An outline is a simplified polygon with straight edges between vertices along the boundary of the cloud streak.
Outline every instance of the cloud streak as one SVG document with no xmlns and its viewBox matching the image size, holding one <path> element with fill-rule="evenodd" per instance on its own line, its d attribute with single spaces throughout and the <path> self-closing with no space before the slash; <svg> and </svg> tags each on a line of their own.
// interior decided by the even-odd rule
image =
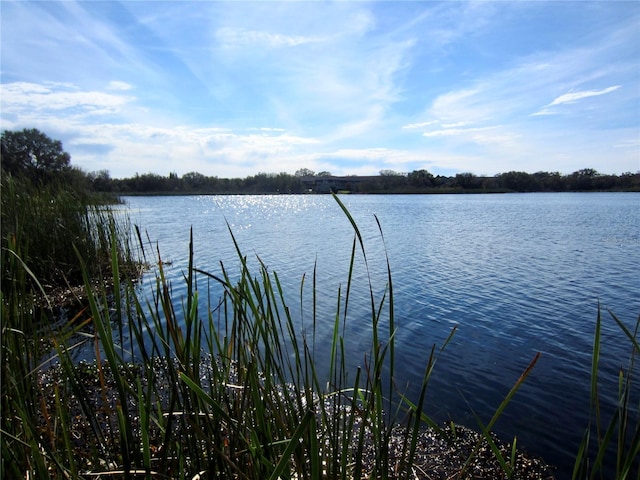
<svg viewBox="0 0 640 480">
<path fill-rule="evenodd" d="M 72 84 L 61 84 L 57 83 L 39 84 L 24 82 L 16 82 L 0 85 L 0 94 L 2 98 L 3 107 L 8 112 L 18 115 L 37 111 L 51 113 L 68 110 L 73 112 L 74 116 L 108 114 L 117 112 L 133 100 L 133 97 L 96 91 L 82 91 Z"/>
<path fill-rule="evenodd" d="M 620 85 L 616 85 L 600 90 L 595 90 L 575 92 L 565 94 L 558 97 L 551 102 L 548 106 L 551 106 L 569 103 L 573 103 L 579 100 L 586 98 L 603 95 L 614 91 L 620 88 Z"/>
<path fill-rule="evenodd" d="M 555 106 L 575 103 L 587 98 L 601 96 L 618 90 L 622 86 L 618 85 L 614 85 L 600 90 L 587 90 L 567 93 L 556 98 L 550 103 L 546 105 L 540 110 L 531 115 L 533 116 L 552 115 L 558 112 L 550 108 Z"/>
<path fill-rule="evenodd" d="M 322 38 L 313 37 L 298 35 L 290 36 L 292 35 L 277 34 L 261 31 L 225 27 L 220 29 L 216 32 L 216 36 L 223 46 L 228 48 L 254 46 L 272 48 L 293 47 L 309 43 L 323 42 Z"/>
</svg>

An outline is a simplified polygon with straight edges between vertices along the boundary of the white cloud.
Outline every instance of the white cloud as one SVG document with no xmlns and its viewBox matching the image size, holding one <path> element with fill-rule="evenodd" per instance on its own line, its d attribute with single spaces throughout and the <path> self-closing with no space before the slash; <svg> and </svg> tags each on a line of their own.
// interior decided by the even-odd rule
<svg viewBox="0 0 640 480">
<path fill-rule="evenodd" d="M 434 101 L 429 111 L 429 115 L 436 118 L 443 123 L 455 124 L 460 123 L 476 123 L 485 121 L 493 117 L 493 111 L 500 106 L 495 101 L 494 92 L 489 83 L 484 82 L 473 87 L 456 90 L 438 96 Z"/>
<path fill-rule="evenodd" d="M 414 170 L 416 164 L 424 165 L 431 162 L 425 162 L 424 152 L 419 152 L 403 149 L 380 147 L 371 148 L 340 148 L 324 152 L 314 153 L 308 156 L 308 162 L 303 164 L 317 171 L 326 170 L 331 172 L 335 175 L 378 175 L 381 169 L 390 169 L 403 172 Z M 298 159 L 298 165 L 302 164 Z"/>
<path fill-rule="evenodd" d="M 553 100 L 549 105 L 550 106 L 562 104 L 567 103 L 573 103 L 581 99 L 606 94 L 616 90 L 621 86 L 617 85 L 600 90 L 594 90 L 577 92 L 569 93 L 562 95 Z"/>
<path fill-rule="evenodd" d="M 26 82 L 15 82 L 0 85 L 0 94 L 3 114 L 28 114 L 34 111 L 53 113 L 52 111 L 58 111 L 76 109 L 75 114 L 96 115 L 114 112 L 133 100 L 132 97 L 95 91 L 81 91 L 71 84 L 37 84 Z"/>
<path fill-rule="evenodd" d="M 170 124 L 164 127 L 162 118 L 153 111 L 145 113 L 129 106 L 136 98 L 116 93 L 81 90 L 74 85 L 42 84 L 17 82 L 0 85 L 3 128 L 14 129 L 26 126 L 38 128 L 63 140 L 64 146 L 71 155 L 73 164 L 88 171 L 109 169 L 114 177 L 131 176 L 132 171 L 164 173 L 174 170 L 181 174 L 195 170 L 207 175 L 246 176 L 261 171 L 278 172 L 287 164 L 291 172 L 299 168 L 300 156 L 307 149 L 317 148 L 318 139 L 293 134 L 279 127 L 247 127 L 236 130 L 219 126 L 199 127 Z M 106 118 L 99 114 L 110 114 Z"/>
<path fill-rule="evenodd" d="M 632 148 L 638 150 L 640 149 L 640 139 L 635 139 L 623 140 L 618 143 L 614 144 L 613 148 Z M 638 160 L 638 169 L 640 172 L 640 157 Z"/>
<path fill-rule="evenodd" d="M 358 149 L 339 149 L 328 154 L 324 154 L 323 156 L 328 157 L 341 158 L 345 159 L 358 160 L 364 159 L 371 160 L 379 160 L 403 154 L 405 152 L 399 152 L 386 148 L 362 148 Z"/>
<path fill-rule="evenodd" d="M 404 129 L 416 129 L 421 128 L 432 125 L 438 123 L 436 120 L 432 120 L 430 121 L 429 121 L 414 123 L 407 124 L 402 127 Z"/>
<path fill-rule="evenodd" d="M 422 135 L 425 137 L 444 137 L 455 136 L 468 135 L 476 132 L 485 131 L 496 127 L 476 127 L 474 128 L 459 129 L 455 128 L 446 128 L 425 132 Z"/>
<path fill-rule="evenodd" d="M 538 116 L 555 115 L 559 112 L 557 111 L 551 110 L 547 108 L 544 108 L 530 115 L 533 116 Z"/>
<path fill-rule="evenodd" d="M 585 98 L 593 97 L 603 95 L 617 90 L 622 87 L 619 85 L 608 87 L 601 90 L 589 90 L 567 93 L 558 97 L 538 111 L 530 115 L 535 116 L 554 115 L 560 112 L 556 109 L 552 109 L 551 107 L 566 104 L 570 104 L 575 103 Z"/>
<path fill-rule="evenodd" d="M 520 134 L 500 125 L 480 127 L 458 128 L 447 128 L 444 124 L 442 129 L 424 132 L 423 137 L 431 138 L 444 137 L 451 137 L 462 142 L 471 142 L 477 144 L 499 149 L 504 151 L 508 150 L 515 154 L 521 150 L 521 145 L 519 144 Z"/>
<path fill-rule="evenodd" d="M 272 48 L 293 47 L 309 43 L 321 42 L 323 38 L 298 35 L 290 35 L 238 28 L 224 27 L 217 30 L 216 35 L 217 39 L 226 47 L 234 47 L 255 46 Z"/>
<path fill-rule="evenodd" d="M 114 80 L 109 83 L 107 87 L 108 90 L 116 90 L 123 91 L 130 90 L 134 87 L 133 86 L 126 82 L 120 81 L 116 81 Z"/>
<path fill-rule="evenodd" d="M 217 127 L 203 128 L 192 128 L 185 126 L 166 128 L 142 124 L 106 124 L 86 126 L 76 124 L 71 127 L 76 138 L 68 144 L 74 162 L 79 161 L 81 166 L 90 170 L 100 169 L 88 166 L 96 161 L 96 156 L 82 150 L 77 156 L 74 152 L 74 145 L 99 145 L 112 147 L 99 161 L 107 164 L 115 177 L 131 175 L 132 165 L 122 160 L 135 158 L 134 169 L 140 173 L 150 172 L 163 173 L 174 170 L 181 175 L 189 171 L 196 171 L 208 175 L 238 176 L 243 177 L 260 171 L 275 172 L 282 171 L 284 164 L 299 165 L 299 160 L 286 160 L 299 156 L 299 150 L 318 144 L 316 139 L 297 136 L 287 132 L 257 132 L 249 128 L 247 133 Z"/>
<path fill-rule="evenodd" d="M 268 127 L 253 127 L 248 129 L 248 130 L 253 131 L 273 132 L 283 132 L 287 130 L 282 128 Z"/>
</svg>

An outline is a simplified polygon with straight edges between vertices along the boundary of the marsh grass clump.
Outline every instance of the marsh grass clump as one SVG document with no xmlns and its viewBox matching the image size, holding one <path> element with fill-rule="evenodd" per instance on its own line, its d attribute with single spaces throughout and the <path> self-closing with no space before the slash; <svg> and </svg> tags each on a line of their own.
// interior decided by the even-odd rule
<svg viewBox="0 0 640 480">
<path fill-rule="evenodd" d="M 135 268 L 129 240 L 129 226 L 124 216 L 119 216 L 112 205 L 103 204 L 88 192 L 73 188 L 65 183 L 63 179 L 53 179 L 46 183 L 34 183 L 26 176 L 14 176 L 3 171 L 1 180 L 2 290 L 6 297 L 13 288 L 22 295 L 24 287 L 29 293 L 39 295 L 44 292 L 55 303 L 63 303 L 65 291 L 68 297 L 73 297 L 72 290 L 84 285 L 83 274 L 77 256 L 84 259 L 88 274 L 93 279 L 110 277 L 112 243 L 116 242 L 115 246 L 122 268 Z M 18 268 L 17 263 L 23 263 L 25 268 Z M 27 275 L 23 280 L 19 275 Z"/>
</svg>

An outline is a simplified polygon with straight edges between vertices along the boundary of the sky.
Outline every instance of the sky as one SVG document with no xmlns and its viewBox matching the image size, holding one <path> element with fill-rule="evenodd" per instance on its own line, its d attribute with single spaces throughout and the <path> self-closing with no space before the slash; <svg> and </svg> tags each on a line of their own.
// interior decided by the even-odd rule
<svg viewBox="0 0 640 480">
<path fill-rule="evenodd" d="M 466 172 L 491 176 L 510 171 L 570 173 L 588 167 L 609 175 L 640 171 L 640 1 L 388 1 L 291 2 L 143 1 L 0 1 L 0 129 L 36 128 L 61 141 L 73 164 L 88 172 L 108 170 L 114 179 L 149 173 L 163 174 L 196 172 L 222 178 L 242 178 L 259 173 L 293 173 L 302 168 L 339 175 L 376 175 L 383 169 L 402 173 L 425 169 L 438 176 Z"/>
</svg>

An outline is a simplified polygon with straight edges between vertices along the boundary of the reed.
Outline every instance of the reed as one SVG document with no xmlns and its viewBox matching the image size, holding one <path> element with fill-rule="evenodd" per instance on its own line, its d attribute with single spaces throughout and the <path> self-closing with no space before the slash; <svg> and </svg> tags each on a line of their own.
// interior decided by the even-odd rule
<svg viewBox="0 0 640 480">
<path fill-rule="evenodd" d="M 55 181 L 37 186 L 25 178 L 11 176 L 3 171 L 1 181 L 2 247 L 1 251 L 2 279 L 0 294 L 0 309 L 2 344 L 2 474 L 15 478 L 30 474 L 46 479 L 52 463 L 58 465 L 58 470 L 77 472 L 71 440 L 64 428 L 71 420 L 66 405 L 65 390 L 58 387 L 45 392 L 39 378 L 43 363 L 60 346 L 74 344 L 87 322 L 79 314 L 63 324 L 57 321 L 61 304 L 75 301 L 83 288 L 74 288 L 83 283 L 83 274 L 88 279 L 87 286 L 94 287 L 96 280 L 104 280 L 111 274 L 106 264 L 112 257 L 128 269 L 133 266 L 126 226 L 108 206 L 96 206 L 86 194 L 79 193 Z M 43 434 L 52 440 L 52 432 L 62 435 L 60 445 L 54 440 L 55 450 L 48 451 L 43 446 Z M 44 402 L 48 394 L 58 407 L 50 412 Z M 78 261 L 78 254 L 87 259 L 90 266 L 83 269 Z M 41 422 L 52 428 L 48 433 Z"/>
<path fill-rule="evenodd" d="M 56 181 L 41 185 L 34 185 L 26 178 L 10 176 L 3 171 L 0 190 L 1 200 L 1 222 L 3 257 L 3 265 L 10 267 L 12 263 L 4 261 L 8 254 L 16 255 L 27 265 L 33 274 L 27 285 L 32 290 L 43 288 L 50 294 L 57 289 L 82 284 L 82 274 L 78 262 L 78 251 L 86 263 L 90 275 L 95 277 L 102 273 L 106 278 L 111 255 L 110 243 L 114 238 L 118 243 L 117 247 L 122 265 L 130 265 L 131 253 L 129 249 L 128 233 L 129 227 L 124 219 L 119 219 L 116 211 L 110 205 L 99 205 L 85 192 L 77 192 Z M 14 280 L 10 275 L 14 272 L 9 268 L 2 268 L 2 290 L 11 286 Z"/>
<path fill-rule="evenodd" d="M 640 352 L 638 333 L 640 329 L 640 315 L 632 332 L 616 316 L 612 311 L 608 312 L 612 319 L 628 339 L 630 347 L 630 355 L 626 370 L 622 365 L 619 370 L 615 407 L 610 415 L 604 415 L 602 395 L 599 386 L 599 367 L 601 356 L 601 340 L 602 320 L 601 311 L 599 308 L 595 329 L 592 356 L 590 408 L 590 420 L 577 453 L 572 478 L 577 479 L 615 478 L 619 480 L 640 478 L 640 404 L 636 405 L 632 402 L 639 402 L 637 380 L 634 375 L 636 371 L 636 360 Z M 613 462 L 607 460 L 614 458 Z"/>
<path fill-rule="evenodd" d="M 319 322 L 315 268 L 311 277 L 311 298 L 304 297 L 306 278 L 301 279 L 299 303 L 312 319 L 305 331 L 293 316 L 279 276 L 257 259 L 257 267 L 247 259 L 229 227 L 239 262 L 239 271 L 229 271 L 221 263 L 219 273 L 196 268 L 191 238 L 188 267 L 184 275 L 186 296 L 177 300 L 166 277 L 160 252 L 153 254 L 158 267 L 152 296 L 144 297 L 131 277 L 121 273 L 123 255 L 117 229 L 108 229 L 109 267 L 99 270 L 103 280 L 95 284 L 89 262 L 78 247 L 74 249 L 87 291 L 84 307 L 66 322 L 53 324 L 34 317 L 33 297 L 25 294 L 31 285 L 42 285 L 27 259 L 19 254 L 20 246 L 10 243 L 3 251 L 3 263 L 14 279 L 11 290 L 2 290 L 2 455 L 1 478 L 120 478 L 359 479 L 363 478 L 404 479 L 425 478 L 416 463 L 421 435 L 428 426 L 445 445 L 454 446 L 463 429 L 440 426 L 423 411 L 428 385 L 441 352 L 455 334 L 455 328 L 442 346 L 433 346 L 425 367 L 419 397 L 410 399 L 394 386 L 394 339 L 398 326 L 394 320 L 393 283 L 388 258 L 386 288 L 378 297 L 373 290 L 364 240 L 356 223 L 338 197 L 334 197 L 355 231 L 346 283 L 337 292 L 331 345 L 316 345 Z M 468 470 L 481 449 L 498 460 L 504 478 L 521 478 L 515 447 L 501 448 L 489 432 L 535 363 L 537 356 L 523 373 L 487 425 L 480 424 L 483 434 L 468 450 L 453 478 L 470 478 Z M 350 302 L 358 268 L 365 269 L 370 307 L 369 327 L 371 343 L 361 369 L 348 371 Z M 92 346 L 96 357 L 89 363 L 76 361 L 74 354 L 78 348 Z M 316 363 L 317 350 L 329 348 L 329 365 Z M 141 241 L 141 260 L 151 260 L 153 247 Z M 214 287 L 223 293 L 216 299 L 209 293 Z"/>
</svg>

